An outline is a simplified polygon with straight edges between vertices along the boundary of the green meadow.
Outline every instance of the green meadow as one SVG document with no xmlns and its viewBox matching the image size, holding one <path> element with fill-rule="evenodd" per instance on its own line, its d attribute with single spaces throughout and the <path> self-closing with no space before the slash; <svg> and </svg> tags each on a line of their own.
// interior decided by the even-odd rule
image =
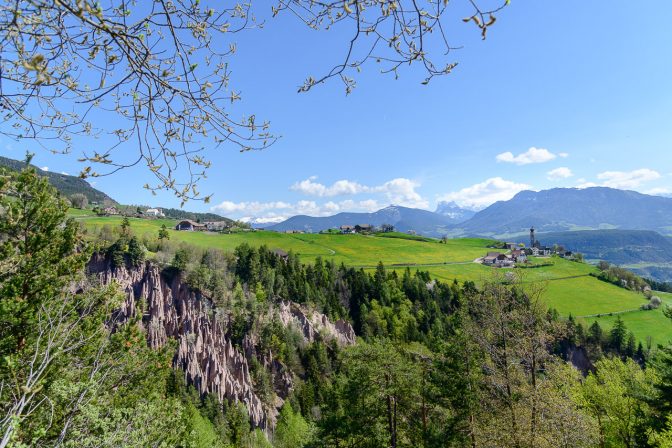
<svg viewBox="0 0 672 448">
<path fill-rule="evenodd" d="M 442 281 L 473 281 L 479 285 L 491 279 L 496 271 L 473 261 L 488 252 L 493 241 L 485 239 L 450 239 L 445 244 L 433 239 L 396 234 L 390 236 L 325 234 L 289 234 L 264 231 L 243 232 L 230 234 L 203 232 L 183 232 L 172 230 L 177 221 L 170 219 L 157 219 L 153 220 L 130 218 L 131 228 L 136 235 L 156 235 L 163 224 L 169 229 L 171 241 L 182 241 L 195 246 L 230 251 L 242 243 L 295 252 L 307 263 L 319 256 L 372 271 L 380 260 L 389 268 L 401 272 L 406 269 L 427 271 L 435 278 Z M 618 313 L 639 340 L 644 340 L 650 335 L 658 344 L 672 339 L 672 324 L 660 310 L 643 311 L 638 308 L 647 301 L 643 295 L 601 281 L 589 274 L 598 271 L 594 266 L 552 257 L 552 265 L 516 270 L 525 282 L 541 286 L 543 290 L 543 300 L 563 315 L 572 315 L 584 319 L 588 324 L 597 319 L 607 332 Z M 103 226 L 120 226 L 122 217 L 99 217 L 86 210 L 71 210 L 70 215 L 80 222 L 90 231 L 97 231 Z M 666 304 L 672 305 L 672 294 L 657 293 Z M 531 263 L 548 263 L 549 259 L 533 259 Z"/>
</svg>

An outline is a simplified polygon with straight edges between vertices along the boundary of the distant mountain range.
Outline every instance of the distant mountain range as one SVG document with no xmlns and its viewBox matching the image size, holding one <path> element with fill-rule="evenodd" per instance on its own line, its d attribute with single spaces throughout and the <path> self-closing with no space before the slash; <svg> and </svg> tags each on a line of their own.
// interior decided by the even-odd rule
<svg viewBox="0 0 672 448">
<path fill-rule="evenodd" d="M 345 225 L 368 224 L 376 225 L 393 224 L 400 231 L 413 230 L 425 236 L 480 236 L 505 239 L 527 234 L 532 225 L 541 233 L 586 230 L 622 229 L 631 230 L 650 230 L 665 234 L 672 235 L 672 198 L 647 195 L 636 192 L 600 187 L 582 189 L 560 188 L 537 192 L 531 191 L 520 192 L 510 200 L 498 202 L 479 212 L 461 208 L 456 203 L 440 202 L 435 212 L 398 206 L 391 206 L 373 213 L 342 213 L 326 217 L 294 216 L 278 224 L 265 227 L 275 231 L 299 230 L 316 232 Z"/>
<path fill-rule="evenodd" d="M 451 235 L 478 235 L 501 238 L 527 233 L 530 226 L 534 226 L 539 232 L 552 232 L 574 230 L 607 229 L 651 230 L 666 234 L 672 234 L 672 198 L 647 195 L 632 191 L 627 191 L 603 187 L 595 187 L 586 189 L 560 188 L 537 192 L 523 191 L 510 200 L 496 203 L 477 213 L 470 219 L 453 228 Z"/>
<path fill-rule="evenodd" d="M 455 225 L 461 221 L 450 216 L 430 211 L 399 206 L 390 206 L 376 212 L 370 213 L 340 213 L 336 215 L 327 217 L 314 217 L 299 215 L 277 224 L 265 227 L 269 230 L 279 231 L 298 230 L 310 232 L 317 232 L 346 225 L 369 224 L 377 226 L 384 224 L 394 225 L 397 231 L 406 232 L 412 230 L 422 235 L 436 237 L 442 237 Z M 451 213 L 459 214 L 461 209 L 457 210 L 452 209 Z M 465 215 L 470 212 L 464 210 Z"/>
<path fill-rule="evenodd" d="M 31 165 L 35 168 L 40 176 L 47 177 L 51 185 L 59 191 L 63 196 L 68 197 L 78 193 L 85 195 L 89 203 L 96 202 L 101 205 L 106 204 L 113 205 L 118 203 L 105 193 L 94 188 L 85 180 L 78 177 L 43 170 L 38 167 Z M 25 167 L 25 162 L 15 160 L 0 156 L 0 167 L 6 167 L 12 170 L 19 171 Z"/>
</svg>

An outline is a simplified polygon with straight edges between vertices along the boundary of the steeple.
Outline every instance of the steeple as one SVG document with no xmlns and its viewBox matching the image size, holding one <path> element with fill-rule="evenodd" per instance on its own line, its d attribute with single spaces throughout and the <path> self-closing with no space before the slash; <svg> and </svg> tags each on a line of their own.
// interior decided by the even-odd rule
<svg viewBox="0 0 672 448">
<path fill-rule="evenodd" d="M 531 227 L 530 230 L 530 248 L 535 247 L 536 240 L 535 235 L 535 231 L 534 227 Z"/>
</svg>

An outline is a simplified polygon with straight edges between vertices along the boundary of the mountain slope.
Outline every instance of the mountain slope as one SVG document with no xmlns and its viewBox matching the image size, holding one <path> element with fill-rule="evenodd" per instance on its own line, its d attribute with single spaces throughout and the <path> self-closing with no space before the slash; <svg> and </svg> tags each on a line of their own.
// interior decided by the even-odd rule
<svg viewBox="0 0 672 448">
<path fill-rule="evenodd" d="M 90 203 L 96 202 L 102 205 L 103 203 L 116 204 L 116 201 L 104 193 L 94 188 L 87 182 L 79 177 L 45 171 L 33 165 L 32 165 L 37 171 L 40 176 L 47 177 L 51 185 L 65 197 L 69 197 L 77 193 L 85 195 Z M 15 160 L 0 156 L 0 167 L 6 167 L 13 170 L 20 170 L 24 168 L 25 162 Z"/>
<path fill-rule="evenodd" d="M 478 213 L 471 219 L 459 225 L 455 234 L 475 234 L 487 236 L 502 236 L 526 233 L 531 226 L 542 232 L 591 229 L 607 229 L 612 228 L 646 230 L 652 230 L 667 234 L 672 234 L 672 199 L 603 187 L 595 187 L 584 189 L 554 189 L 537 192 L 523 191 L 510 200 L 496 203 Z"/>
<path fill-rule="evenodd" d="M 429 211 L 398 206 L 390 206 L 376 212 L 370 213 L 340 213 L 336 215 L 325 217 L 313 217 L 302 215 L 294 216 L 283 222 L 267 227 L 268 230 L 282 231 L 297 230 L 316 232 L 345 225 L 369 224 L 377 226 L 384 224 L 393 224 L 398 231 L 405 232 L 413 230 L 419 234 L 427 236 L 439 237 L 445 234 L 455 222 L 452 218 Z"/>
</svg>

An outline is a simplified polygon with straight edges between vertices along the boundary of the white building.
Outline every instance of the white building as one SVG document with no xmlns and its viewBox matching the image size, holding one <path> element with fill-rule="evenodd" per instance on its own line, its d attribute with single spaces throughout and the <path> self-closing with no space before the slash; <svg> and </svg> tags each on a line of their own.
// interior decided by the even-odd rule
<svg viewBox="0 0 672 448">
<path fill-rule="evenodd" d="M 154 208 L 150 208 L 145 211 L 145 215 L 156 217 L 163 217 L 165 216 L 161 209 Z"/>
</svg>

